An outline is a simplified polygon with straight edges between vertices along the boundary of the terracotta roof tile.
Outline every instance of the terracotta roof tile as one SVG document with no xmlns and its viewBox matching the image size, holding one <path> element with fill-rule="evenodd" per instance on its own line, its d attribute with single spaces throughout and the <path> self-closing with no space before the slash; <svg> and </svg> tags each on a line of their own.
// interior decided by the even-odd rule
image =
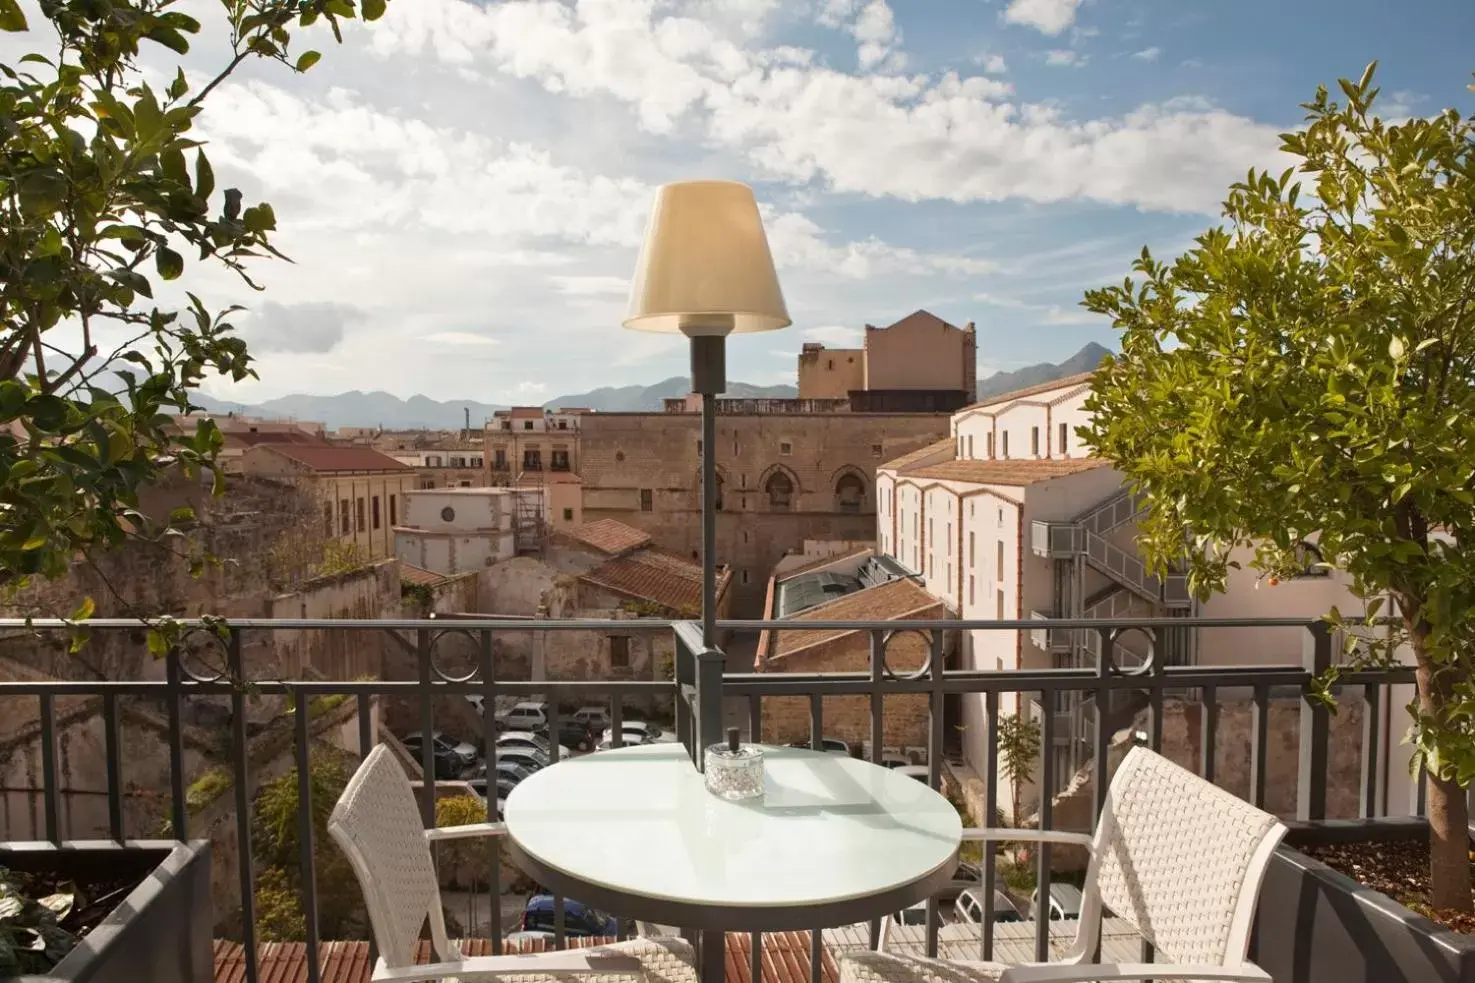
<svg viewBox="0 0 1475 983">
<path fill-rule="evenodd" d="M 919 618 L 934 610 L 941 612 L 943 603 L 910 579 L 898 579 L 888 583 L 854 592 L 802 612 L 787 621 L 876 621 L 897 620 L 908 617 Z M 836 630 L 778 631 L 776 644 L 769 645 L 770 659 L 786 657 L 801 651 L 866 629 L 857 628 Z"/>
<path fill-rule="evenodd" d="M 761 935 L 763 953 L 761 979 L 753 981 L 750 974 L 750 934 L 727 933 L 725 978 L 731 983 L 810 983 L 810 935 L 806 932 L 774 932 Z M 335 941 L 319 943 L 320 978 L 326 983 L 371 983 L 368 941 Z M 307 983 L 308 973 L 305 944 L 300 942 L 263 943 L 256 948 L 259 983 Z M 245 948 L 238 942 L 214 940 L 214 983 L 246 983 Z M 467 957 L 496 955 L 489 939 L 467 939 L 454 942 Z M 822 951 L 820 983 L 836 983 L 839 977 L 836 956 L 827 945 Z M 551 947 L 542 942 L 527 941 L 503 947 L 505 954 L 547 951 Z M 567 938 L 567 948 L 576 949 L 612 943 L 614 938 Z M 416 943 L 415 962 L 422 963 L 433 960 L 428 940 Z"/>
<path fill-rule="evenodd" d="M 237 445 L 247 447 L 265 444 L 287 444 L 313 446 L 330 446 L 327 442 L 308 433 L 299 430 L 289 431 L 259 431 L 221 430 L 226 446 Z"/>
<path fill-rule="evenodd" d="M 1067 476 L 1112 465 L 1109 460 L 1096 457 L 1058 459 L 1025 459 L 957 460 L 903 470 L 901 474 L 907 477 L 970 482 L 1020 487 L 1055 478 Z"/>
<path fill-rule="evenodd" d="M 413 471 L 414 469 L 378 451 L 364 447 L 325 445 L 263 444 L 258 446 L 270 452 L 288 458 L 319 472 L 400 471 Z"/>
<path fill-rule="evenodd" d="M 1090 381 L 1095 374 L 1094 370 L 1064 377 L 1051 381 L 995 395 L 965 407 L 961 412 L 989 407 L 1058 389 L 1072 388 Z"/>
<path fill-rule="evenodd" d="M 951 436 L 913 451 L 880 465 L 880 469 L 889 470 L 900 470 L 919 462 L 944 453 L 951 454 L 956 454 L 956 439 Z"/>
<path fill-rule="evenodd" d="M 652 537 L 648 533 L 614 519 L 601 519 L 566 530 L 562 534 L 606 554 L 619 555 L 651 543 Z"/>
<path fill-rule="evenodd" d="M 699 612 L 701 603 L 701 567 L 698 563 L 652 547 L 614 558 L 582 576 L 579 580 L 634 598 L 650 601 L 679 612 Z M 731 578 L 730 570 L 719 570 L 717 593 L 719 598 L 723 595 Z"/>
<path fill-rule="evenodd" d="M 419 585 L 436 586 L 450 579 L 444 575 L 437 573 L 406 562 L 400 561 L 400 581 Z"/>
</svg>

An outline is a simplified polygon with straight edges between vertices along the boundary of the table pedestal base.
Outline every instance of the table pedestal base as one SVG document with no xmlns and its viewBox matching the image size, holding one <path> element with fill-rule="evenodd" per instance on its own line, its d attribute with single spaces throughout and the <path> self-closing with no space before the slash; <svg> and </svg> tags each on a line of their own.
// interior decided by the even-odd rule
<svg viewBox="0 0 1475 983">
<path fill-rule="evenodd" d="M 699 979 L 703 983 L 725 983 L 726 951 L 726 931 L 708 930 L 682 929 L 682 936 L 696 948 Z"/>
</svg>

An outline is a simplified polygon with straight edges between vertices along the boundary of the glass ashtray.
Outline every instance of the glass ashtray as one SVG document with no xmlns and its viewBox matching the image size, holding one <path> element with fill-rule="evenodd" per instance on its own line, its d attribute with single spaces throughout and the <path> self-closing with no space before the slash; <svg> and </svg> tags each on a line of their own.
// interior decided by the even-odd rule
<svg viewBox="0 0 1475 983">
<path fill-rule="evenodd" d="M 715 744 L 708 747 L 705 752 L 704 773 L 707 791 L 731 802 L 761 797 L 764 793 L 763 751 L 760 747 L 749 744 L 740 745 L 734 749 L 727 744 Z"/>
</svg>

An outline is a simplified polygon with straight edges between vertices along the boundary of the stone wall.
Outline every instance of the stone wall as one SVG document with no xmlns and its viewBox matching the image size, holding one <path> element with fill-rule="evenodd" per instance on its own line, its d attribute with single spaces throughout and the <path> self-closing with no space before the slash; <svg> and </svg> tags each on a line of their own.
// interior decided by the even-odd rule
<svg viewBox="0 0 1475 983">
<path fill-rule="evenodd" d="M 766 583 L 772 568 L 786 552 L 802 550 L 805 539 L 875 541 L 874 471 L 878 464 L 942 438 L 950 431 L 948 415 L 830 413 L 720 415 L 714 456 L 722 483 L 722 510 L 717 518 L 717 561 L 733 566 L 734 617 L 759 617 Z M 693 555 L 700 545 L 699 416 L 688 413 L 599 413 L 583 420 L 583 477 L 585 521 L 610 517 L 650 532 L 658 545 L 684 556 Z M 835 484 L 848 472 L 861 477 L 866 494 L 858 515 L 839 512 Z M 786 510 L 775 506 L 764 489 L 768 480 L 781 472 L 794 489 Z"/>
<path fill-rule="evenodd" d="M 1361 777 L 1362 718 L 1366 708 L 1360 698 L 1344 696 L 1331 720 L 1328 763 L 1327 819 L 1355 818 L 1358 814 Z M 1299 700 L 1272 700 L 1267 707 L 1265 809 L 1284 819 L 1295 819 L 1299 768 Z M 1251 703 L 1246 700 L 1221 700 L 1215 746 L 1215 784 L 1244 799 L 1250 797 L 1250 751 L 1254 734 Z M 1168 701 L 1163 710 L 1162 754 L 1197 774 L 1200 769 L 1203 705 L 1197 702 Z M 1053 801 L 1052 827 L 1065 830 L 1090 831 L 1095 803 L 1093 766 L 1087 765 Z M 982 821 L 985 789 L 977 776 L 963 773 L 956 778 L 960 793 L 976 823 Z M 1084 867 L 1084 853 L 1052 848 L 1052 864 L 1062 871 Z M 1129 735 L 1123 734 L 1110 751 L 1108 765 L 1111 774 L 1133 745 Z M 1146 710 L 1135 720 L 1134 729 L 1145 730 L 1149 718 Z M 1038 813 L 1023 825 L 1038 826 Z M 1006 803 L 1007 796 L 1001 787 L 999 800 Z"/>
<path fill-rule="evenodd" d="M 770 673 L 779 665 L 784 672 L 803 673 L 868 671 L 870 662 L 870 638 L 868 632 L 855 632 L 768 664 Z M 884 696 L 882 703 L 883 746 L 926 746 L 929 715 L 926 694 L 898 694 Z M 762 740 L 769 743 L 788 743 L 810 740 L 810 702 L 807 696 L 762 697 Z M 856 746 L 870 739 L 870 696 L 823 696 L 821 709 L 824 737 L 838 738 Z M 911 632 L 894 637 L 887 646 L 887 664 L 898 674 L 917 670 L 925 664 L 929 647 L 924 637 Z M 924 612 L 919 618 L 935 616 Z"/>
</svg>

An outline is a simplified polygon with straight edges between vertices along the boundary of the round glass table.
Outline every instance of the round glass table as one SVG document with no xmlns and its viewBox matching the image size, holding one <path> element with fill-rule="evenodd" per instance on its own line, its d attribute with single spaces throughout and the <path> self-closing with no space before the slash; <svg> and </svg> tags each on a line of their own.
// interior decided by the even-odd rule
<svg viewBox="0 0 1475 983">
<path fill-rule="evenodd" d="M 914 779 L 868 762 L 818 751 L 765 746 L 765 796 L 733 803 L 710 794 L 681 743 L 645 745 L 603 751 L 561 762 L 521 781 L 506 801 L 504 815 L 512 860 L 551 891 L 615 914 L 712 934 L 720 947 L 723 932 L 805 930 L 857 923 L 893 913 L 932 896 L 946 886 L 955 868 L 962 827 L 957 811 L 944 797 Z"/>
</svg>

